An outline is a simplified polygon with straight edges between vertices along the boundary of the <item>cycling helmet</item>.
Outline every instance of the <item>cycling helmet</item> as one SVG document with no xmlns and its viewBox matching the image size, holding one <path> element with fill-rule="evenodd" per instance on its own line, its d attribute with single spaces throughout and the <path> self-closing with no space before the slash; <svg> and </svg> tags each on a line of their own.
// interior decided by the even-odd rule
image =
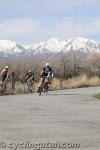
<svg viewBox="0 0 100 150">
<path fill-rule="evenodd" d="M 31 73 L 33 71 L 30 70 L 27 72 Z"/>
<path fill-rule="evenodd" d="M 9 67 L 7 66 L 3 67 L 6 69 L 9 69 Z"/>
<path fill-rule="evenodd" d="M 46 63 L 45 65 L 46 67 L 50 66 L 50 63 Z"/>
</svg>

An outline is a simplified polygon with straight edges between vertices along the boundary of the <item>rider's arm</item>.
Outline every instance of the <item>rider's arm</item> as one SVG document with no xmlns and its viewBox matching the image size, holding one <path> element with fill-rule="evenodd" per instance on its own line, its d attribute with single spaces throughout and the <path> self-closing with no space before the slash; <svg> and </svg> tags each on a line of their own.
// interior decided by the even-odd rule
<svg viewBox="0 0 100 150">
<path fill-rule="evenodd" d="M 10 73 L 8 71 L 7 76 L 8 79 L 10 77 Z"/>
<path fill-rule="evenodd" d="M 10 74 L 11 73 L 7 72 L 7 76 L 5 80 L 9 80 L 10 78 Z"/>
<path fill-rule="evenodd" d="M 52 78 L 54 77 L 54 73 L 52 71 L 52 76 L 51 74 Z"/>
<path fill-rule="evenodd" d="M 25 78 L 26 81 L 28 79 L 28 75 L 26 75 Z"/>
<path fill-rule="evenodd" d="M 49 70 L 47 77 L 50 77 L 51 72 Z"/>
<path fill-rule="evenodd" d="M 4 71 L 6 70 L 3 69 L 0 74 L 0 76 L 2 76 Z"/>
<path fill-rule="evenodd" d="M 0 79 L 3 80 L 3 76 L 5 69 L 3 69 L 0 73 Z"/>
<path fill-rule="evenodd" d="M 53 79 L 54 73 L 54 72 L 52 68 L 51 69 L 51 75 Z"/>
<path fill-rule="evenodd" d="M 43 68 L 40 74 L 40 77 L 42 77 L 44 69 L 43 71 Z"/>
<path fill-rule="evenodd" d="M 49 68 L 48 77 L 51 76 L 53 77 L 54 75 L 52 68 Z"/>
<path fill-rule="evenodd" d="M 31 79 L 34 81 L 34 75 L 32 73 Z"/>
</svg>

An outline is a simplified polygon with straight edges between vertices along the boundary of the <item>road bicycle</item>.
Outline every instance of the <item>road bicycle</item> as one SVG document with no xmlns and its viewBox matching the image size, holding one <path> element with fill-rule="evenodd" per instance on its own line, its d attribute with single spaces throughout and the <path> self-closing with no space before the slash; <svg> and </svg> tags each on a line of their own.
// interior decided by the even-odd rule
<svg viewBox="0 0 100 150">
<path fill-rule="evenodd" d="M 35 90 L 35 86 L 34 82 L 30 77 L 26 82 L 26 90 L 31 93 L 33 93 Z"/>
<path fill-rule="evenodd" d="M 7 83 L 8 83 L 8 79 L 5 79 L 5 81 L 0 81 L 0 94 L 1 96 L 5 95 Z"/>
<path fill-rule="evenodd" d="M 38 90 L 39 96 L 40 96 L 42 92 L 46 93 L 47 94 L 49 87 L 49 79 L 48 78 L 44 76 L 44 78 L 43 76 Z"/>
</svg>

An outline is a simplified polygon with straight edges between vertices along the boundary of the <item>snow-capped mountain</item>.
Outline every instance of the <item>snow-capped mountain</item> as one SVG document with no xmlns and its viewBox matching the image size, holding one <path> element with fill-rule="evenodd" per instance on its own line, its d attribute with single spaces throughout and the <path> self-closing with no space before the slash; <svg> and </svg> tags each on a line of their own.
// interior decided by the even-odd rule
<svg viewBox="0 0 100 150">
<path fill-rule="evenodd" d="M 15 53 L 20 53 L 26 48 L 24 46 L 16 43 L 16 42 L 4 40 L 0 40 L 0 52 L 6 52 L 10 53 L 8 52 Z"/>
<path fill-rule="evenodd" d="M 52 38 L 50 39 L 46 42 L 34 43 L 31 45 L 29 45 L 29 49 L 35 50 L 39 50 L 41 52 L 45 51 L 44 50 L 48 52 L 48 51 L 51 52 L 55 53 L 59 52 L 63 50 L 65 45 L 66 45 L 66 41 L 60 40 L 59 40 L 56 38 Z"/>
<path fill-rule="evenodd" d="M 0 41 L 0 57 L 4 57 L 17 56 L 23 57 L 25 54 L 25 56 L 29 55 L 33 56 L 31 55 L 41 55 L 54 54 L 60 52 L 66 53 L 68 51 L 73 51 L 77 50 L 87 52 L 100 52 L 100 43 L 96 42 L 95 41 L 83 38 L 76 38 L 65 40 L 60 40 L 56 38 L 52 38 L 50 39 L 46 42 L 32 43 L 34 44 L 29 45 L 25 45 L 19 44 L 13 41 L 1 40 Z"/>
<path fill-rule="evenodd" d="M 78 50 L 86 52 L 100 52 L 100 43 L 96 42 L 95 41 L 83 38 L 73 38 L 75 39 L 70 39 L 66 41 L 66 44 L 63 50 L 63 52 L 69 51 L 72 50 L 70 51 L 77 50 Z"/>
<path fill-rule="evenodd" d="M 0 40 L 0 57 L 4 57 L 17 56 L 22 54 L 23 52 L 24 54 L 26 49 L 24 45 L 18 44 L 16 42 L 5 40 Z"/>
<path fill-rule="evenodd" d="M 53 39 L 49 39 L 47 42 L 33 43 L 33 44 L 28 46 L 28 49 L 30 49 L 34 51 L 45 52 L 43 51 L 49 52 L 47 51 L 55 53 L 63 51 L 64 52 L 77 50 L 81 50 L 87 52 L 94 52 L 92 51 L 100 52 L 100 43 L 96 42 L 95 41 L 83 38 L 75 38 L 67 40 L 59 40 L 56 38 L 51 38 Z"/>
</svg>

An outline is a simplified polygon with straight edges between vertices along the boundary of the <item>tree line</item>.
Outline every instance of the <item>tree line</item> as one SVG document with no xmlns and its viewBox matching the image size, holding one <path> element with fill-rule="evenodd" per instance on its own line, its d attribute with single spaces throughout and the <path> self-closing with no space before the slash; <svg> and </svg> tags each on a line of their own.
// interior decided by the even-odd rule
<svg viewBox="0 0 100 150">
<path fill-rule="evenodd" d="M 16 76 L 16 80 L 21 80 L 21 79 L 23 75 L 26 71 L 31 70 L 34 72 L 36 82 L 39 78 L 39 77 L 41 70 L 47 61 L 49 61 L 51 64 L 54 71 L 54 74 L 56 78 L 65 79 L 71 78 L 77 76 L 85 74 L 88 78 L 90 78 L 94 76 L 96 76 L 100 77 L 100 53 L 92 52 L 74 51 L 70 51 L 65 53 L 61 52 L 59 53 L 54 55 L 48 59 L 48 58 L 43 59 L 36 57 L 32 56 L 28 57 L 25 57 L 21 59 L 17 60 L 5 59 L 0 59 L 0 70 L 2 70 L 5 65 L 9 65 L 10 71 L 14 71 Z"/>
</svg>

